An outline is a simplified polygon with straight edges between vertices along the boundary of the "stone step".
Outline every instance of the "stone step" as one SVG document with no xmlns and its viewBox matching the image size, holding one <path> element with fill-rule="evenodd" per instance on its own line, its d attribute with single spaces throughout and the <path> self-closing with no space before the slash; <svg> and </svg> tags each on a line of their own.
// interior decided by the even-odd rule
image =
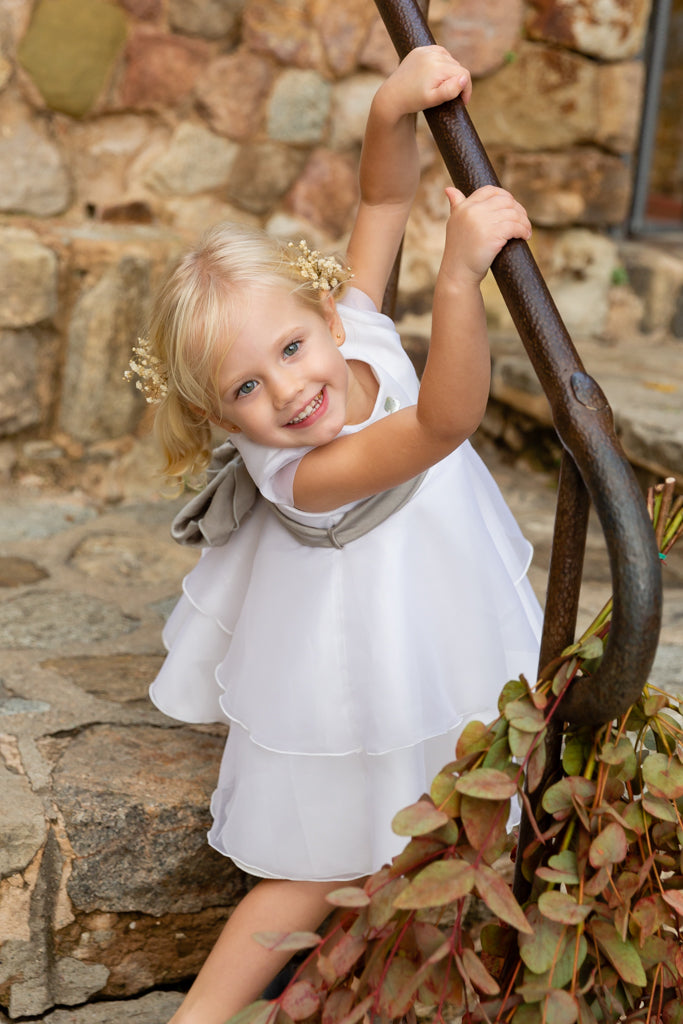
<svg viewBox="0 0 683 1024">
<path fill-rule="evenodd" d="M 683 343 L 670 338 L 658 341 L 649 341 L 645 337 L 635 335 L 612 343 L 586 339 L 574 340 L 575 347 L 587 371 L 598 383 L 604 392 L 614 413 L 616 430 L 627 456 L 632 463 L 662 477 L 673 475 L 683 483 Z M 552 420 L 549 405 L 520 340 L 508 334 L 492 336 L 492 397 L 543 427 L 551 428 Z"/>
</svg>

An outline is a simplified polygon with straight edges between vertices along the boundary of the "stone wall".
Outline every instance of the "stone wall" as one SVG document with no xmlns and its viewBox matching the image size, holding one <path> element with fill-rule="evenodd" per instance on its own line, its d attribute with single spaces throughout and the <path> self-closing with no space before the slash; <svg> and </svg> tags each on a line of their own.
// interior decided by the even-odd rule
<svg viewBox="0 0 683 1024">
<path fill-rule="evenodd" d="M 330 248 L 342 247 L 357 202 L 356 169 L 367 106 L 380 80 L 396 64 L 392 46 L 369 0 L 45 0 L 17 0 L 0 6 L 0 341 L 4 371 L 0 383 L 0 470 L 8 472 L 17 460 L 111 455 L 112 444 L 137 432 L 145 410 L 134 391 L 120 382 L 131 342 L 143 327 L 150 290 L 168 259 L 207 225 L 224 218 L 239 219 Z M 636 143 L 643 78 L 642 50 L 651 0 L 533 0 L 433 0 L 430 20 L 435 36 L 471 68 L 477 80 L 470 111 L 502 180 L 526 204 L 536 227 L 534 249 L 572 332 L 609 333 L 612 284 L 620 256 L 607 230 L 624 222 L 630 198 L 630 159 Z M 426 310 L 442 243 L 446 179 L 425 125 L 419 128 L 425 175 L 407 238 L 402 287 L 405 309 Z M 494 286 L 486 288 L 493 326 L 509 325 Z M 421 348 L 426 330 L 421 323 L 407 340 Z"/>
</svg>

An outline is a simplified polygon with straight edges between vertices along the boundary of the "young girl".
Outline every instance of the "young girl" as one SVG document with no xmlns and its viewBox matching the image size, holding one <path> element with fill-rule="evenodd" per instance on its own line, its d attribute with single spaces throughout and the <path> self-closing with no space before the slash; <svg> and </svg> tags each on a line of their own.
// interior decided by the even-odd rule
<svg viewBox="0 0 683 1024">
<path fill-rule="evenodd" d="M 218 449 L 217 473 L 174 525 L 177 537 L 207 544 L 164 633 L 170 653 L 150 692 L 157 707 L 188 722 L 229 721 L 230 729 L 212 808 L 210 843 L 261 880 L 236 909 L 173 1021 L 177 1024 L 221 1024 L 258 995 L 289 955 L 268 952 L 251 939 L 255 931 L 315 930 L 330 909 L 324 897 L 344 879 L 362 878 L 390 860 L 404 845 L 389 826 L 396 811 L 419 798 L 442 765 L 452 759 L 457 735 L 470 716 L 495 716 L 498 691 L 508 678 L 523 672 L 535 678 L 540 614 L 525 575 L 530 552 L 491 478 L 466 440 L 481 421 L 489 390 L 489 354 L 480 283 L 493 258 L 509 238 L 530 236 L 527 214 L 504 190 L 487 186 L 467 198 L 451 187 L 444 252 L 435 290 L 430 351 L 420 387 L 391 321 L 378 310 L 420 176 L 412 115 L 471 90 L 469 75 L 441 46 L 415 49 L 379 89 L 371 107 L 361 161 L 361 201 L 347 251 L 352 280 L 345 294 L 337 279 L 342 268 L 303 248 L 292 250 L 236 225 L 218 226 L 178 266 L 157 298 L 149 342 L 135 365 L 148 398 L 159 401 L 156 426 L 166 452 L 168 473 L 176 477 L 207 464 L 211 423 L 225 429 L 232 444 Z M 251 479 L 261 495 L 249 510 Z M 228 460 L 234 444 L 243 462 Z"/>
</svg>

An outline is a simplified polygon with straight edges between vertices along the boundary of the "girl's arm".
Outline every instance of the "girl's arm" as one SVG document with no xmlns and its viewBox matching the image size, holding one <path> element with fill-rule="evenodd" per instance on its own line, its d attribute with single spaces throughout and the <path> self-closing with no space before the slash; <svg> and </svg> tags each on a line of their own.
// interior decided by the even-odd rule
<svg viewBox="0 0 683 1024">
<path fill-rule="evenodd" d="M 353 284 L 369 296 L 380 309 L 385 288 L 405 227 L 419 181 L 420 171 L 415 132 L 415 114 L 419 111 L 435 106 L 461 94 L 466 103 L 471 95 L 470 75 L 442 46 L 414 48 L 380 87 L 372 103 L 365 132 L 360 165 L 360 204 L 348 247 L 348 261 L 354 273 Z"/>
<path fill-rule="evenodd" d="M 489 391 L 490 365 L 486 319 L 479 286 L 492 260 L 510 237 L 530 238 L 531 227 L 524 209 L 504 190 L 487 185 L 467 198 L 455 188 L 446 189 L 451 208 L 447 226 L 444 252 L 435 288 L 430 347 L 416 406 L 402 409 L 353 434 L 340 437 L 306 454 L 299 464 L 294 481 L 294 504 L 303 511 L 325 512 L 405 482 L 445 457 L 473 433 L 483 416 Z"/>
</svg>

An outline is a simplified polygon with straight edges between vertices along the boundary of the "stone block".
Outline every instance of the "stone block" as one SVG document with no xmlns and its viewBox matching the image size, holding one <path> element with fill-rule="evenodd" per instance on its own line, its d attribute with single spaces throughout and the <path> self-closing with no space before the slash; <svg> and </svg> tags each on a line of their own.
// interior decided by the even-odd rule
<svg viewBox="0 0 683 1024">
<path fill-rule="evenodd" d="M 197 84 L 196 93 L 198 107 L 214 131 L 229 138 L 242 141 L 250 138 L 258 132 L 262 121 L 264 102 L 269 92 L 273 77 L 272 65 L 266 59 L 245 50 L 233 54 L 221 55 L 211 62 Z"/>
<path fill-rule="evenodd" d="M 626 61 L 599 66 L 597 73 L 597 125 L 595 141 L 615 153 L 630 154 L 635 150 L 640 129 L 642 98 L 645 80 L 645 65 L 639 61 Z"/>
<path fill-rule="evenodd" d="M 44 0 L 35 7 L 29 27 L 18 49 L 18 59 L 37 87 L 48 107 L 78 117 L 88 112 L 97 100 L 124 45 L 126 32 L 125 16 L 119 8 L 102 0 Z"/>
<path fill-rule="evenodd" d="M 454 0 L 449 6 L 448 12 L 437 26 L 435 33 L 436 41 L 447 48 L 453 55 L 477 77 L 489 74 L 503 65 L 507 55 L 516 50 L 522 30 L 524 5 L 521 0 L 508 0 L 504 5 L 495 0 Z"/>
<path fill-rule="evenodd" d="M 78 297 L 70 321 L 59 418 L 60 429 L 81 441 L 90 442 L 123 435 L 132 430 L 139 415 L 142 402 L 140 395 L 123 381 L 123 374 L 128 365 L 132 345 L 142 329 L 150 284 L 150 259 L 133 253 L 119 256 L 94 284 L 88 284 Z"/>
<path fill-rule="evenodd" d="M 43 217 L 58 215 L 68 207 L 71 194 L 71 187 L 68 173 L 59 149 L 29 122 L 14 124 L 8 121 L 4 125 L 0 140 L 0 212 L 13 213 L 22 213 Z"/>
<path fill-rule="evenodd" d="M 3 841 L 0 847 L 0 879 L 22 871 L 31 863 L 43 846 L 47 833 L 47 825 L 42 800 L 34 793 L 26 776 L 9 769 L 0 757 L 0 819 L 2 823 Z"/>
<path fill-rule="evenodd" d="M 557 149 L 591 141 L 595 138 L 598 122 L 596 101 L 598 66 L 594 61 L 570 52 L 531 43 L 521 43 L 517 50 L 515 58 L 492 75 L 479 81 L 468 108 L 473 121 L 486 146 L 497 146 L 522 150 L 540 150 Z"/>
<path fill-rule="evenodd" d="M 206 39 L 220 39 L 223 45 L 233 44 L 237 39 L 241 14 L 246 0 L 170 0 L 168 11 L 169 22 L 172 29 L 183 34 L 200 36 Z"/>
<path fill-rule="evenodd" d="M 38 368 L 36 339 L 29 331 L 0 331 L 0 361 L 3 367 L 3 373 L 0 377 L 0 436 L 11 436 L 26 428 L 36 426 L 41 421 L 41 410 L 38 398 L 36 384 Z"/>
<path fill-rule="evenodd" d="M 146 184 L 163 195 L 192 195 L 227 186 L 238 149 L 237 144 L 216 135 L 204 126 L 183 121 L 176 130 L 165 153 L 152 164 Z"/>
<path fill-rule="evenodd" d="M 318 73 L 312 70 L 289 69 L 283 72 L 276 81 L 268 106 L 267 117 L 267 132 L 270 139 L 294 145 L 312 145 L 319 144 L 324 132 L 330 107 L 331 87 Z"/>
<path fill-rule="evenodd" d="M 655 244 L 627 241 L 620 245 L 619 254 L 627 273 L 630 288 L 641 298 L 643 305 L 643 314 L 638 328 L 645 333 L 672 330 L 674 334 L 680 329 L 678 309 L 683 288 L 683 262 L 676 255 Z"/>
<path fill-rule="evenodd" d="M 358 57 L 359 67 L 369 69 L 379 73 L 384 77 L 388 76 L 396 67 L 398 63 L 398 57 L 392 42 L 381 18 L 375 17 L 371 24 L 367 37 Z"/>
<path fill-rule="evenodd" d="M 345 0 L 344 5 L 335 0 L 312 0 L 311 11 L 311 18 L 322 42 L 328 66 L 335 76 L 342 77 L 351 74 L 357 67 L 360 52 L 367 39 L 370 27 L 375 18 L 375 8 L 365 0 Z"/>
<path fill-rule="evenodd" d="M 243 14 L 242 40 L 246 47 L 253 52 L 267 54 L 273 57 L 282 65 L 323 70 L 326 63 L 321 40 L 310 20 L 306 0 L 279 0 L 275 3 L 270 0 L 247 0 Z"/>
<path fill-rule="evenodd" d="M 517 152 L 500 153 L 495 161 L 502 185 L 511 191 L 525 207 L 533 223 L 540 226 L 557 227 L 572 225 L 601 226 L 621 224 L 628 213 L 631 194 L 631 172 L 622 159 L 593 147 L 572 147 L 560 152 L 525 153 Z"/>
<path fill-rule="evenodd" d="M 49 649 L 59 644 L 80 646 L 99 641 L 115 639 L 136 629 L 139 623 L 135 617 L 124 614 L 112 604 L 84 594 L 43 590 L 23 593 L 4 600 L 0 609 L 0 644 L 12 650 L 33 649 Z"/>
<path fill-rule="evenodd" d="M 620 261 L 616 243 L 597 233 L 584 229 L 576 228 L 546 239 L 547 249 L 542 243 L 539 261 L 554 300 L 570 334 L 574 336 L 600 337 L 604 332 L 609 312 L 609 296 L 614 270 Z"/>
<path fill-rule="evenodd" d="M 336 84 L 333 88 L 331 109 L 329 145 L 334 150 L 343 150 L 361 146 L 368 114 L 372 100 L 383 79 L 380 75 L 366 73 L 356 75 Z"/>
<path fill-rule="evenodd" d="M 253 214 L 267 214 L 298 177 L 306 160 L 306 153 L 272 142 L 247 144 L 243 146 L 235 162 L 226 198 L 237 206 Z"/>
<path fill-rule="evenodd" d="M 320 149 L 313 153 L 304 170 L 287 197 L 287 208 L 296 216 L 303 218 L 333 238 L 339 238 L 351 225 L 351 219 L 358 201 L 358 186 L 355 161 L 347 156 Z"/>
<path fill-rule="evenodd" d="M 131 34 L 126 47 L 125 66 L 118 98 L 121 106 L 141 110 L 164 106 L 175 107 L 191 93 L 201 72 L 207 65 L 211 52 L 207 42 L 169 34 L 142 26 Z"/>
<path fill-rule="evenodd" d="M 34 233 L 22 229 L 5 228 L 0 230 L 0 327 L 18 328 L 36 324 L 53 316 L 57 308 L 58 262 L 54 251 L 42 244 Z"/>
<path fill-rule="evenodd" d="M 528 33 L 534 38 L 550 41 L 604 60 L 617 60 L 635 56 L 641 52 L 645 39 L 652 0 L 602 0 L 601 4 L 590 0 L 531 0 L 532 9 L 527 22 Z"/>
</svg>

